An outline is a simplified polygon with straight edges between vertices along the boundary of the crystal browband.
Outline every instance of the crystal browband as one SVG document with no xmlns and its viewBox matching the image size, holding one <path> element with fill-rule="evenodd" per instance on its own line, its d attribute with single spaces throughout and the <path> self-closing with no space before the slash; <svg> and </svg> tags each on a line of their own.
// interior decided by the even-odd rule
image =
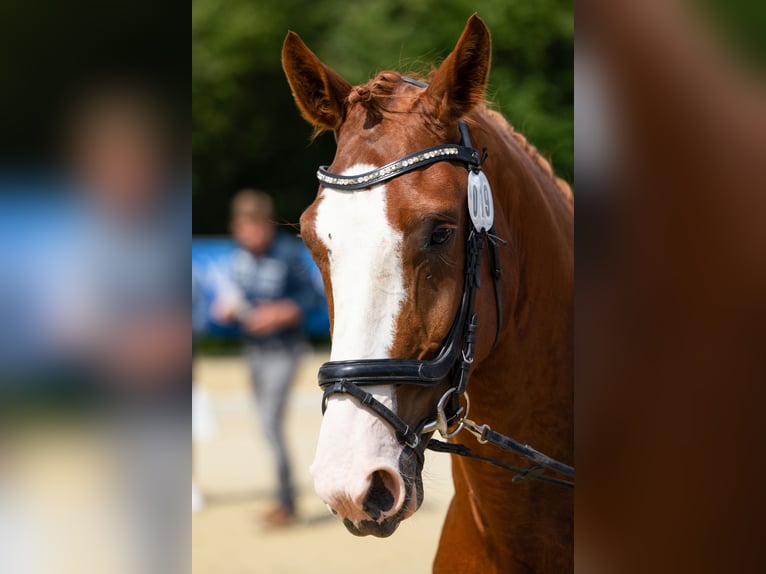
<svg viewBox="0 0 766 574">
<path fill-rule="evenodd" d="M 433 147 L 405 156 L 384 166 L 362 174 L 348 176 L 332 173 L 327 170 L 328 166 L 320 166 L 317 172 L 317 178 L 322 185 L 339 190 L 355 190 L 364 189 L 433 163 L 444 161 L 459 161 L 467 164 L 470 169 L 480 169 L 481 159 L 478 151 L 470 147 L 452 144 L 446 144 Z"/>
</svg>

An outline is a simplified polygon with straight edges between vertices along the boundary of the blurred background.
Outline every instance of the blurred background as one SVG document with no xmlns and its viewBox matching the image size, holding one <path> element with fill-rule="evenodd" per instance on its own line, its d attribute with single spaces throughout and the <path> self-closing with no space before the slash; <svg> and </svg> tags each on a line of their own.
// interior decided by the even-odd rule
<svg viewBox="0 0 766 574">
<path fill-rule="evenodd" d="M 191 196 L 188 7 L 185 3 L 136 0 L 103 3 L 86 0 L 64 3 L 13 0 L 0 4 L 0 317 L 0 571 L 6 573 L 173 572 L 189 570 L 189 537 L 180 525 L 189 523 L 189 414 L 191 405 L 190 292 Z"/>
<path fill-rule="evenodd" d="M 575 75 L 576 161 L 576 443 L 578 478 L 575 539 L 578 572 L 677 573 L 755 572 L 764 570 L 763 536 L 758 532 L 766 507 L 766 498 L 752 477 L 765 471 L 764 462 L 766 367 L 763 342 L 766 338 L 766 83 L 766 2 L 750 0 L 642 1 L 585 0 L 577 3 Z"/>
</svg>

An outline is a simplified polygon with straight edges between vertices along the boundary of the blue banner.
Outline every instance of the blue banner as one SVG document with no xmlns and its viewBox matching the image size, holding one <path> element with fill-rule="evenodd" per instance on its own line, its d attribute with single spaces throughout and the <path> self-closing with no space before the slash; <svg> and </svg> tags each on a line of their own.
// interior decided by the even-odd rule
<svg viewBox="0 0 766 574">
<path fill-rule="evenodd" d="M 214 322 L 210 315 L 210 306 L 225 286 L 236 244 L 229 238 L 193 238 L 192 243 L 192 283 L 193 305 L 193 325 L 195 334 L 200 335 L 208 334 L 235 337 L 241 336 L 237 326 L 223 326 Z M 329 322 L 327 304 L 322 285 L 321 273 L 311 258 L 308 251 L 304 246 L 303 250 L 307 268 L 310 269 L 312 282 L 317 291 L 319 303 L 306 314 L 303 327 L 306 334 L 311 337 L 329 337 Z"/>
</svg>

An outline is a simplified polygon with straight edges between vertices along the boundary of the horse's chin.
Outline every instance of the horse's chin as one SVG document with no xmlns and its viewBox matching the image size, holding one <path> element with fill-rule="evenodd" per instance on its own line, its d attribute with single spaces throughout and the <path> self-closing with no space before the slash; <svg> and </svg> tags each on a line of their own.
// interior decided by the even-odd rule
<svg viewBox="0 0 766 574">
<path fill-rule="evenodd" d="M 419 470 L 415 482 L 408 482 L 406 489 L 406 500 L 401 510 L 394 515 L 388 517 L 381 521 L 369 520 L 364 520 L 357 524 L 348 519 L 343 520 L 344 525 L 350 533 L 356 536 L 373 536 L 381 538 L 385 538 L 391 536 L 397 529 L 400 523 L 415 514 L 423 502 L 423 487 Z"/>
<path fill-rule="evenodd" d="M 414 514 L 418 509 L 423 498 L 422 489 L 412 497 L 408 497 L 408 503 L 400 512 L 381 521 L 367 520 L 362 521 L 358 524 L 354 524 L 351 520 L 347 519 L 342 520 L 344 525 L 350 533 L 356 536 L 374 536 L 380 538 L 386 538 L 392 535 L 397 529 L 400 523 Z"/>
<path fill-rule="evenodd" d="M 391 536 L 397 529 L 401 519 L 392 520 L 397 517 L 392 517 L 379 523 L 375 521 L 369 520 L 363 521 L 357 525 L 347 519 L 343 521 L 348 531 L 355 536 L 373 536 L 381 538 L 385 538 Z"/>
</svg>

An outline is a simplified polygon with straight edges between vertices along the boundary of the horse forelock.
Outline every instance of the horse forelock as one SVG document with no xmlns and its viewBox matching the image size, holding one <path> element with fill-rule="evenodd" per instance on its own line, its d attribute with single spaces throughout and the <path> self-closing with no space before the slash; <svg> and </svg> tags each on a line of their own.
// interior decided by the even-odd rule
<svg viewBox="0 0 766 574">
<path fill-rule="evenodd" d="M 403 83 L 403 76 L 397 72 L 391 71 L 384 71 L 379 73 L 372 79 L 366 83 L 353 87 L 347 98 L 347 104 L 352 105 L 358 103 L 369 109 L 376 109 L 379 111 L 386 111 L 386 102 Z"/>
<path fill-rule="evenodd" d="M 424 90 L 408 80 L 413 80 L 417 82 L 428 83 L 432 73 L 424 74 L 418 72 L 402 73 L 385 69 L 367 82 L 353 87 L 346 98 L 346 120 L 357 105 L 367 113 L 365 128 L 374 127 L 383 117 L 395 117 L 404 114 L 415 115 L 424 128 L 440 141 L 448 138 L 450 126 L 440 121 L 437 111 L 438 105 L 434 108 L 434 103 L 423 98 Z"/>
</svg>

